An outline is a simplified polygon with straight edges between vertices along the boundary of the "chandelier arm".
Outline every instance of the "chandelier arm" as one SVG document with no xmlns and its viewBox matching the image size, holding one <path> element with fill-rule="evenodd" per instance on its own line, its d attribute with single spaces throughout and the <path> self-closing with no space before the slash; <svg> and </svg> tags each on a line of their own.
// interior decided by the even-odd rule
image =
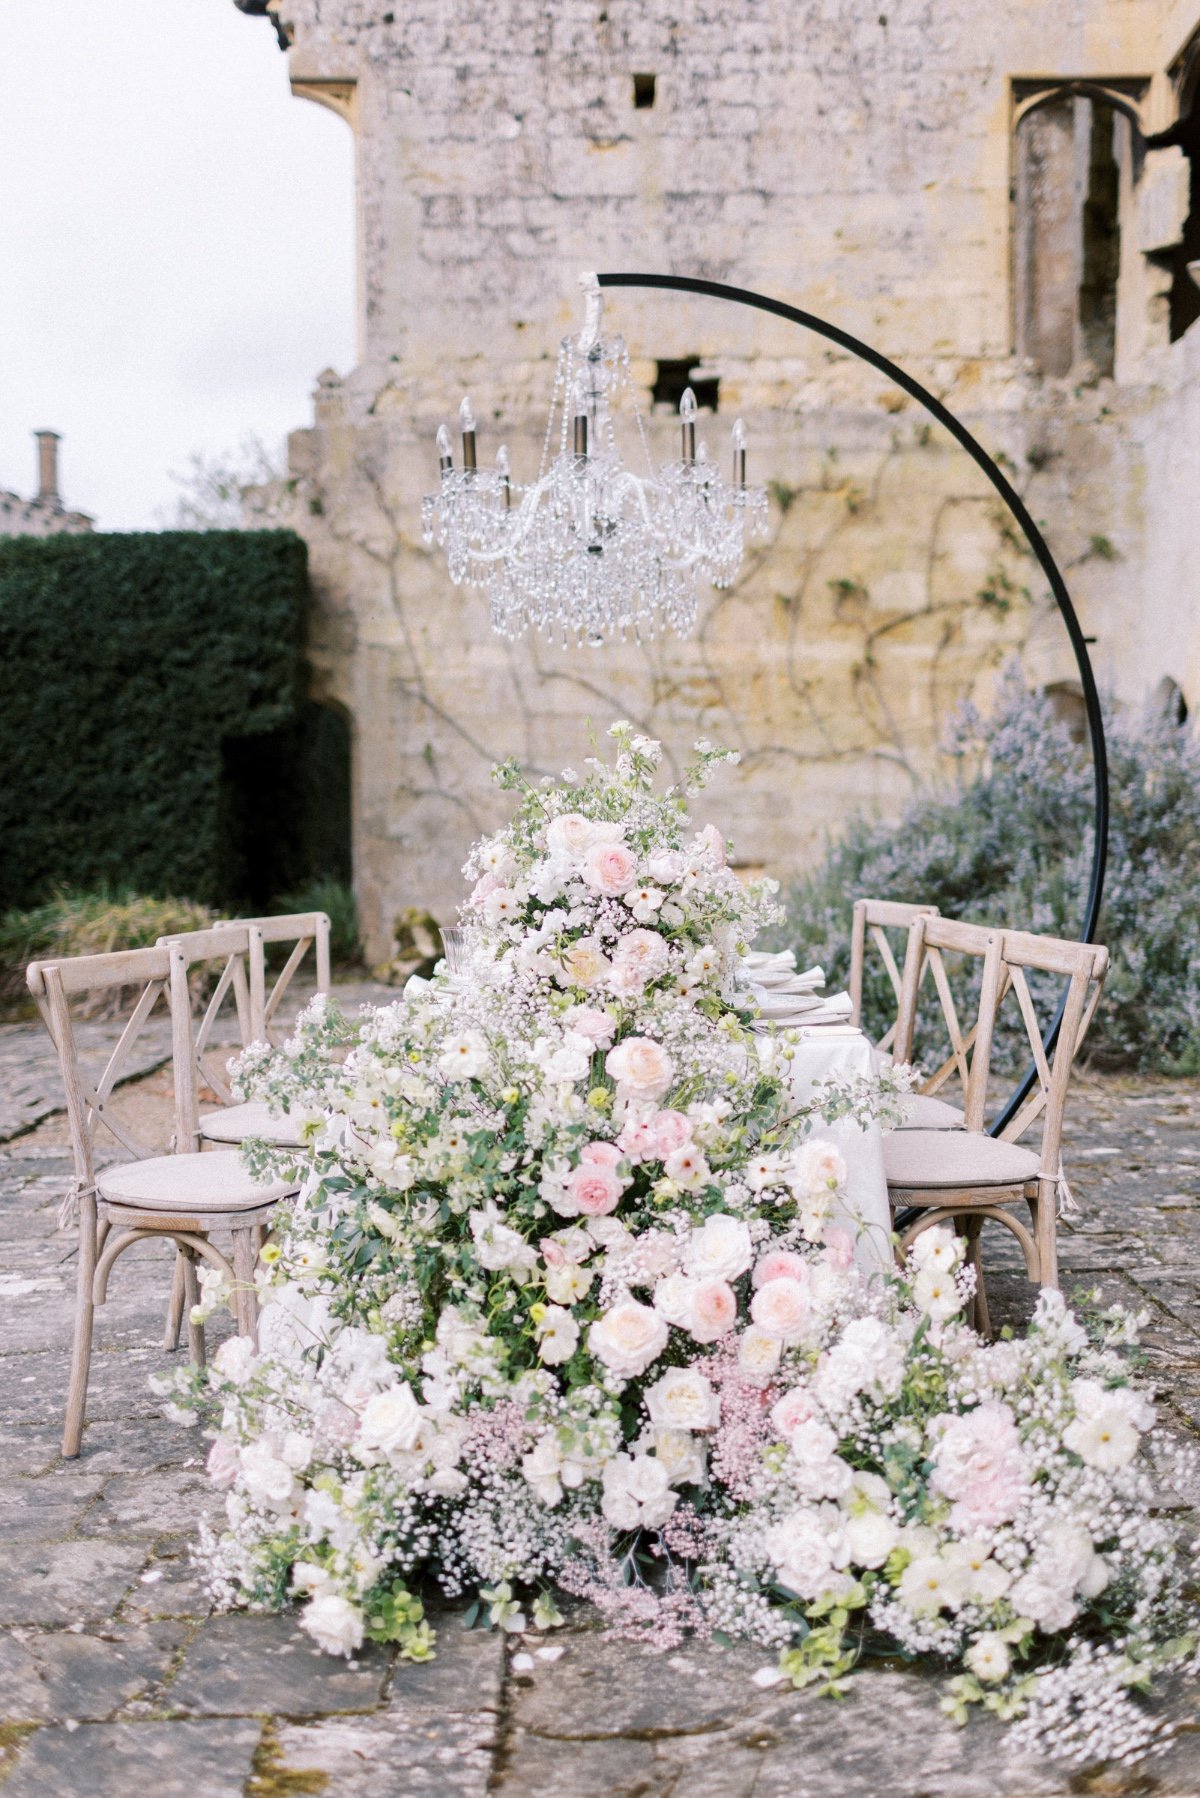
<svg viewBox="0 0 1200 1798">
<path fill-rule="evenodd" d="M 1109 835 L 1109 792 L 1106 743 L 1099 696 L 1085 638 L 1063 576 L 1043 536 L 1022 499 L 995 460 L 956 416 L 918 380 L 870 345 L 821 317 L 757 292 L 696 277 L 608 271 L 597 276 L 599 287 L 652 289 L 686 293 L 741 305 L 784 319 L 834 343 L 879 371 L 916 401 L 960 444 L 988 479 L 1016 521 L 1049 584 L 1070 640 L 1084 698 L 1094 773 L 1094 839 L 1089 885 L 1079 929 L 1079 941 L 1094 942 L 1102 902 Z M 1031 1065 L 989 1128 L 998 1135 L 1014 1117 L 1038 1078 L 1037 1065 Z M 1047 1053 L 1054 1048 L 1068 996 L 1065 991 L 1043 1040 Z"/>
</svg>

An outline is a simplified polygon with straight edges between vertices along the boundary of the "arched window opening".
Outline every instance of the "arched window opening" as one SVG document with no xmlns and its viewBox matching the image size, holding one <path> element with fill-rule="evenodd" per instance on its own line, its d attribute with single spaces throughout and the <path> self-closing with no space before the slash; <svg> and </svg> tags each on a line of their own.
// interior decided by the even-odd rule
<svg viewBox="0 0 1200 1798">
<path fill-rule="evenodd" d="M 1048 702 L 1056 720 L 1066 726 L 1075 742 L 1084 743 L 1087 739 L 1087 721 L 1086 704 L 1081 685 L 1078 681 L 1068 680 L 1048 684 L 1043 689 L 1043 695 Z"/>
<path fill-rule="evenodd" d="M 1172 273 L 1168 298 L 1169 336 L 1172 342 L 1177 341 L 1200 316 L 1200 285 L 1197 280 L 1200 261 L 1200 45 L 1199 41 L 1192 49 L 1179 84 L 1180 116 L 1171 128 L 1146 140 L 1146 149 L 1180 148 L 1189 164 L 1189 210 L 1179 243 L 1155 255 L 1153 259 Z"/>
<path fill-rule="evenodd" d="M 1161 716 L 1177 726 L 1181 726 L 1187 722 L 1189 711 L 1183 692 L 1175 681 L 1169 677 L 1163 677 L 1155 690 L 1152 708 Z"/>
<path fill-rule="evenodd" d="M 1120 239 L 1121 171 L 1132 155 L 1133 128 L 1126 108 L 1098 90 L 1071 83 L 1038 97 L 1019 118 L 1016 133 L 1015 209 L 1016 352 L 1050 376 L 1090 379 L 1112 374 L 1115 360 Z"/>
</svg>

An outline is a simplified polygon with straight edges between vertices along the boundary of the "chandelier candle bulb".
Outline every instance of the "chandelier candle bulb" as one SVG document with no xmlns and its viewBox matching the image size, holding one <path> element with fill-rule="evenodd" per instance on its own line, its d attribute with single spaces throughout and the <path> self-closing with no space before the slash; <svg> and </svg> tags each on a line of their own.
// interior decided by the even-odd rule
<svg viewBox="0 0 1200 1798">
<path fill-rule="evenodd" d="M 682 431 L 682 457 L 685 462 L 695 461 L 696 449 L 696 424 L 697 404 L 693 390 L 688 386 L 682 396 L 679 409 Z"/>
<path fill-rule="evenodd" d="M 469 397 L 464 397 L 460 406 L 460 418 L 463 461 L 464 470 L 475 470 L 477 465 L 476 458 L 476 423 Z"/>
<path fill-rule="evenodd" d="M 436 444 L 440 461 L 440 471 L 444 475 L 453 469 L 453 461 L 451 440 L 446 426 L 443 422 L 439 427 L 436 436 Z"/>
<path fill-rule="evenodd" d="M 731 433 L 733 453 L 733 485 L 740 490 L 744 490 L 746 486 L 746 431 L 743 420 L 739 418 L 735 422 Z"/>
<path fill-rule="evenodd" d="M 509 453 L 506 445 L 502 444 L 497 448 L 496 459 L 496 471 L 502 485 L 504 507 L 506 511 L 511 508 L 512 500 L 512 494 Z"/>
</svg>

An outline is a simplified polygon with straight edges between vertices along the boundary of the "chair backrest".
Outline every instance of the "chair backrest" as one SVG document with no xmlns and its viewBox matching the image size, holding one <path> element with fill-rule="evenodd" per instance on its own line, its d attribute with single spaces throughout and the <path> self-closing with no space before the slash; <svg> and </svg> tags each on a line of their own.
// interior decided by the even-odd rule
<svg viewBox="0 0 1200 1798">
<path fill-rule="evenodd" d="M 26 970 L 26 981 L 56 1050 L 63 1078 L 77 1184 L 81 1190 L 91 1190 L 95 1179 L 94 1145 L 97 1128 L 102 1125 L 136 1158 L 141 1160 L 162 1150 L 142 1140 L 126 1121 L 116 1115 L 110 1103 L 115 1085 L 128 1069 L 137 1040 L 161 1000 L 169 1004 L 170 959 L 167 950 L 159 947 L 34 962 Z M 118 1000 L 131 991 L 135 996 L 114 1046 L 111 1029 L 88 1024 L 87 1031 L 101 1038 L 98 1073 L 84 1065 L 89 1056 L 70 1008 L 71 998 L 104 994 Z M 177 1030 L 172 1016 L 172 1052 L 176 1049 Z M 177 1082 L 176 1133 L 180 1128 Z"/>
<path fill-rule="evenodd" d="M 994 1015 L 1000 994 L 1000 967 L 1003 932 L 992 927 L 964 923 L 927 913 L 914 921 L 899 1001 L 896 1039 L 906 1049 L 905 1059 L 911 1058 L 919 990 L 927 974 L 932 976 L 933 988 L 949 1040 L 949 1056 L 921 1083 L 920 1092 L 935 1095 L 956 1075 L 961 1086 L 966 1128 L 980 1131 L 984 1128 Z M 981 963 L 979 997 L 975 1017 L 964 1024 L 952 988 L 946 955 L 975 958 Z"/>
<path fill-rule="evenodd" d="M 1036 1087 L 1000 1134 L 1005 1140 L 1016 1141 L 1041 1113 L 1045 1113 L 1042 1140 L 1043 1168 L 1058 1168 L 1066 1094 L 1073 1066 L 1098 1005 L 1109 966 L 1109 954 L 1105 946 L 1006 930 L 1003 939 L 997 1009 L 1009 994 L 1018 1006 L 1036 1071 Z M 1052 989 L 1054 1006 L 1062 999 L 1063 1009 L 1057 1037 L 1048 1054 L 1043 1040 L 1052 1017 L 1040 1018 L 1037 1000 L 1026 977 L 1030 972 L 1056 976 L 1066 980 L 1065 994 L 1056 980 Z"/>
<path fill-rule="evenodd" d="M 908 1061 L 912 1052 L 912 1029 L 908 1028 L 906 1038 L 902 1032 L 901 999 L 910 962 L 916 967 L 921 955 L 919 937 L 914 928 L 919 919 L 937 915 L 937 907 L 861 898 L 853 904 L 849 993 L 852 1007 L 851 1022 L 861 1026 L 864 978 L 868 947 L 873 945 L 882 961 L 897 1004 L 897 1012 L 889 1027 L 874 1045 L 880 1050 L 890 1050 L 897 1061 Z M 899 963 L 889 932 L 904 936 Z"/>
<path fill-rule="evenodd" d="M 240 1050 L 255 1039 L 251 992 L 252 948 L 250 928 L 243 924 L 220 924 L 206 929 L 161 939 L 159 946 L 169 953 L 170 1002 L 176 1025 L 177 1112 L 184 1121 L 179 1146 L 193 1148 L 198 1137 L 200 1088 L 207 1085 L 222 1105 L 233 1104 L 234 1094 L 227 1074 L 231 1047 Z M 215 1041 L 231 1001 L 236 1031 L 236 1043 Z M 197 995 L 191 975 L 196 967 L 218 969 L 212 988 L 201 984 Z"/>
<path fill-rule="evenodd" d="M 331 982 L 330 949 L 330 920 L 322 911 L 235 920 L 250 932 L 250 997 L 253 1040 L 271 1042 L 273 1021 L 279 1005 L 296 972 L 311 948 L 314 953 L 317 992 L 329 992 Z M 267 949 L 273 944 L 293 943 L 292 951 L 268 991 Z"/>
</svg>

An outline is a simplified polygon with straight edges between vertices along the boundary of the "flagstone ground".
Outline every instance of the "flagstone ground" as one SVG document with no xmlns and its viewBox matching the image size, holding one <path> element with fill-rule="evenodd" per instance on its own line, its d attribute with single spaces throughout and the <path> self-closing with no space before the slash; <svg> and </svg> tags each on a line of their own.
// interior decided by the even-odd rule
<svg viewBox="0 0 1200 1798">
<path fill-rule="evenodd" d="M 656 1655 L 609 1637 L 584 1613 L 551 1640 L 506 1643 L 441 1614 L 437 1661 L 418 1669 L 374 1648 L 347 1665 L 315 1653 L 288 1617 L 212 1616 L 187 1556 L 197 1518 L 213 1505 L 202 1471 L 203 1440 L 162 1419 L 146 1379 L 167 1360 L 159 1346 L 170 1268 L 169 1249 L 151 1243 L 122 1260 L 98 1324 L 88 1427 L 78 1461 L 58 1459 L 74 1283 L 74 1243 L 55 1226 L 69 1174 L 69 1148 L 38 1026 L 8 1026 L 0 1039 L 0 1671 L 0 1787 L 4 1798 L 117 1798 L 217 1798 L 327 1792 L 332 1798 L 542 1793 L 577 1798 L 1036 1798 L 1092 1793 L 1109 1798 L 1196 1798 L 1200 1793 L 1200 1694 L 1177 1688 L 1164 1695 L 1163 1711 L 1185 1725 L 1169 1752 L 1136 1771 L 1073 1770 L 1011 1756 L 990 1720 L 957 1730 L 939 1714 L 940 1680 L 896 1665 L 871 1664 L 842 1703 L 751 1685 L 761 1653 L 699 1644 Z M 1083 1214 L 1064 1242 L 1064 1283 L 1148 1308 L 1147 1362 L 1168 1429 L 1200 1432 L 1200 1082 L 1080 1078 L 1070 1108 L 1067 1165 Z M 145 1123 L 166 1116 L 166 1074 L 160 1068 L 121 1091 Z M 1010 1261 L 993 1282 L 998 1308 L 1016 1319 L 1028 1299 Z M 1200 1491 L 1161 1492 L 1164 1506 L 1200 1507 Z"/>
</svg>

